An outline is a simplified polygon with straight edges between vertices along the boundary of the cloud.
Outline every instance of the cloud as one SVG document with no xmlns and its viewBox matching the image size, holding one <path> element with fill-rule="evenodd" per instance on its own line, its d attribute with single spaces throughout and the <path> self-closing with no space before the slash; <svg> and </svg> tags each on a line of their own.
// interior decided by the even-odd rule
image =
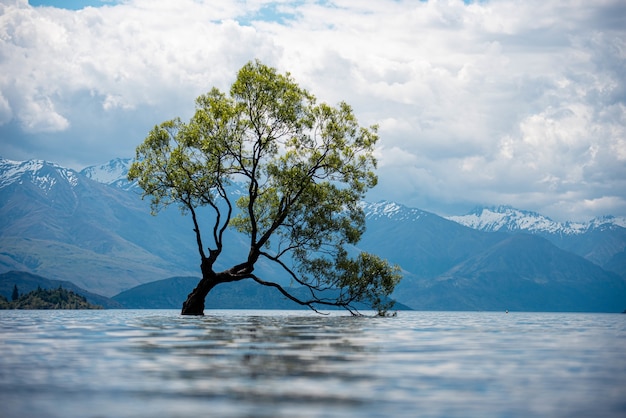
<svg viewBox="0 0 626 418">
<path fill-rule="evenodd" d="M 197 2 L 137 2 L 112 7 L 90 8 L 74 11 L 51 8 L 32 8 L 23 2 L 19 7 L 5 7 L 2 18 L 3 38 L 3 66 L 6 71 L 0 81 L 16 118 L 24 127 L 39 126 L 41 130 L 67 129 L 70 124 L 33 122 L 35 110 L 44 121 L 61 120 L 56 104 L 71 107 L 66 98 L 78 92 L 90 92 L 94 100 L 100 100 L 103 111 L 119 107 L 130 109 L 143 104 L 162 106 L 173 100 L 198 94 L 214 84 L 224 85 L 232 78 L 235 71 L 254 54 L 266 58 L 272 54 L 271 42 L 260 35 L 251 27 L 242 27 L 232 20 L 220 21 L 220 17 L 230 15 L 221 8 L 213 8 Z"/>
<path fill-rule="evenodd" d="M 596 2 L 526 1 L 349 1 L 198 1 L 130 0 L 116 4 L 72 10 L 29 6 L 25 0 L 0 3 L 0 132 L 3 142 L 0 154 L 27 155 L 80 165 L 99 163 L 102 158 L 131 155 L 152 125 L 176 116 L 189 117 L 195 97 L 215 86 L 226 90 L 240 67 L 254 57 L 291 74 L 321 100 L 335 103 L 343 99 L 352 105 L 362 124 L 380 124 L 379 185 L 368 198 L 386 198 L 440 213 L 459 213 L 478 204 L 509 204 L 538 211 L 558 219 L 579 219 L 607 213 L 626 216 L 626 38 L 622 23 L 626 14 L 626 6 L 619 0 Z"/>
<path fill-rule="evenodd" d="M 11 107 L 8 101 L 4 96 L 0 94 L 0 125 L 3 125 L 9 122 L 13 119 L 13 115 Z"/>
</svg>

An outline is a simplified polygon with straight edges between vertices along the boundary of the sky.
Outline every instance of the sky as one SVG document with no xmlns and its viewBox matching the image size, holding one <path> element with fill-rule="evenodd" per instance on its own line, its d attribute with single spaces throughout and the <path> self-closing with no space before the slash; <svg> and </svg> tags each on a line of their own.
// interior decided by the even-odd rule
<svg viewBox="0 0 626 418">
<path fill-rule="evenodd" d="M 604 215 L 626 216 L 626 3 L 622 0 L 503 0 L 497 1 L 417 0 L 219 0 L 56 0 L 0 0 L 0 157 L 16 160 L 43 159 L 79 170 L 118 157 L 131 157 L 152 127 L 175 116 L 187 120 L 193 113 L 195 98 L 215 87 L 227 92 L 239 68 L 254 58 L 287 73 L 322 101 L 333 105 L 344 100 L 352 106 L 361 125 L 379 124 L 380 138 L 377 149 L 379 185 L 367 194 L 367 201 L 389 200 L 443 215 L 462 215 L 477 206 L 506 205 L 535 211 L 559 221 L 582 221 Z"/>
</svg>

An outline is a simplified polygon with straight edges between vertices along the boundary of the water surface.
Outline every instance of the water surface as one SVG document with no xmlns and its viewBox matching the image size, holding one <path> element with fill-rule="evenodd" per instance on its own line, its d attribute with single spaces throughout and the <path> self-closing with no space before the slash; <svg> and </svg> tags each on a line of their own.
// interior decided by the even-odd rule
<svg viewBox="0 0 626 418">
<path fill-rule="evenodd" d="M 306 311 L 208 311 L 205 317 L 180 317 L 177 311 L 155 310 L 110 310 L 102 311 L 0 311 L 0 416 L 8 417 L 262 417 L 626 417 L 626 315 L 615 314 L 400 312 L 396 318 L 357 318 L 339 312 L 325 317 Z"/>
</svg>

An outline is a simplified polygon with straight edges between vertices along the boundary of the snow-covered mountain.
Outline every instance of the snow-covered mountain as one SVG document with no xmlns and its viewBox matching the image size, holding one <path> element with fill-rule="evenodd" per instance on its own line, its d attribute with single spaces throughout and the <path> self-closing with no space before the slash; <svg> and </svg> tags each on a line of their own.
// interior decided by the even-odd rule
<svg viewBox="0 0 626 418">
<path fill-rule="evenodd" d="M 482 231 L 493 232 L 497 231 L 506 232 L 526 232 L 539 234 L 562 235 L 578 235 L 594 230 L 608 229 L 618 227 L 626 228 L 626 218 L 621 218 L 610 216 L 599 217 L 587 222 L 558 222 L 536 212 L 522 210 L 507 206 L 497 206 L 493 207 L 478 207 L 468 214 L 460 216 L 449 216 L 448 219 L 468 227 Z"/>
<path fill-rule="evenodd" d="M 597 217 L 587 223 L 589 231 L 590 230 L 606 228 L 609 228 L 613 226 L 618 226 L 626 229 L 626 217 L 617 217 L 610 215 L 605 216 Z"/>
<path fill-rule="evenodd" d="M 52 279 L 69 280 L 87 290 L 106 295 L 152 280 L 195 271 L 196 257 L 189 257 L 195 249 L 189 244 L 190 229 L 177 210 L 161 213 L 161 223 L 155 223 L 148 204 L 140 199 L 136 193 L 93 181 L 78 172 L 46 161 L 34 160 L 19 162 L 0 158 L 0 273 L 13 270 L 26 271 Z"/>
<path fill-rule="evenodd" d="M 47 194 L 59 181 L 67 182 L 71 187 L 75 187 L 79 181 L 78 173 L 73 170 L 59 166 L 59 165 L 41 160 L 31 160 L 21 162 L 0 158 L 0 189 L 16 184 L 30 183 L 35 185 Z"/>
<path fill-rule="evenodd" d="M 126 190 L 132 189 L 136 186 L 136 182 L 130 183 L 127 178 L 128 171 L 133 161 L 131 158 L 117 158 L 105 163 L 87 167 L 80 171 L 81 174 L 97 182 L 117 187 Z M 393 220 L 406 220 L 415 221 L 427 213 L 417 208 L 410 208 L 394 202 L 383 200 L 375 203 L 365 202 L 361 202 L 361 206 L 365 213 L 367 219 L 376 219 L 387 218 Z M 231 193 L 235 197 L 241 194 L 245 187 L 235 182 L 231 186 Z"/>
<path fill-rule="evenodd" d="M 596 310 L 622 311 L 626 293 L 626 228 L 618 227 L 620 219 L 608 217 L 584 224 L 558 223 L 536 213 L 505 207 L 478 210 L 466 217 L 443 218 L 435 214 L 388 201 L 374 203 L 362 202 L 368 228 L 357 248 L 371 252 L 401 266 L 405 278 L 394 295 L 398 301 L 419 309 L 503 309 L 497 303 L 505 294 L 507 308 L 538 310 Z M 90 291 L 110 295 L 138 284 L 173 276 L 197 275 L 198 256 L 190 221 L 175 208 L 165 209 L 156 218 L 150 215 L 149 202 L 140 199 L 136 189 L 128 190 L 126 176 L 131 159 L 118 159 L 77 172 L 52 163 L 36 160 L 21 162 L 0 159 L 0 273 L 12 270 L 25 271 L 54 279 L 69 280 Z M 232 266 L 247 249 L 244 240 L 233 230 L 228 229 L 229 248 L 224 254 L 223 267 Z M 258 274 L 274 278 L 280 273 L 265 265 L 259 267 Z M 233 185 L 233 197 L 243 192 Z M 463 221 L 474 228 L 462 226 Z M 540 231 L 535 234 L 518 232 Z"/>
<path fill-rule="evenodd" d="M 81 174 L 95 181 L 117 187 L 126 190 L 133 188 L 135 184 L 128 181 L 127 176 L 129 168 L 132 163 L 133 159 L 129 158 L 116 158 L 106 163 L 87 167 L 80 171 Z"/>
<path fill-rule="evenodd" d="M 478 207 L 466 215 L 445 217 L 447 219 L 471 228 L 488 232 L 525 232 L 556 235 L 575 235 L 584 233 L 592 230 L 612 228 L 616 226 L 626 228 L 626 217 L 606 216 L 595 218 L 587 222 L 558 222 L 538 213 L 514 208 L 510 206 L 503 205 L 490 207 Z M 131 158 L 116 158 L 106 163 L 87 167 L 79 173 L 98 182 L 114 186 L 126 190 L 136 187 L 136 183 L 130 183 L 127 178 L 128 171 L 133 161 Z M 383 200 L 375 203 L 367 202 L 360 203 L 368 219 L 377 219 L 386 218 L 394 220 L 408 220 L 415 221 L 428 213 L 416 208 L 410 208 L 395 202 Z"/>
<path fill-rule="evenodd" d="M 410 208 L 394 202 L 384 200 L 376 203 L 365 202 L 361 202 L 361 207 L 366 215 L 366 219 L 373 220 L 378 220 L 384 218 L 397 221 L 417 221 L 420 217 L 425 215 L 427 213 L 417 208 Z"/>
</svg>

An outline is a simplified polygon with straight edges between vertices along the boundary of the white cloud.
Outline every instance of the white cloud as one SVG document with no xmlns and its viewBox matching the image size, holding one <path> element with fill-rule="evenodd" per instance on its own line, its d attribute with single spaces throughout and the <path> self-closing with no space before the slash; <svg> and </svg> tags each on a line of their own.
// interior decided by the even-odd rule
<svg viewBox="0 0 626 418">
<path fill-rule="evenodd" d="M 380 123 L 379 186 L 372 196 L 396 200 L 437 212 L 467 209 L 473 205 L 507 203 L 539 211 L 556 218 L 577 218 L 608 213 L 625 216 L 626 188 L 626 36 L 622 25 L 626 8 L 620 0 L 596 2 L 526 1 L 483 1 L 466 4 L 462 1 L 287 1 L 278 2 L 130 0 L 116 5 L 75 11 L 32 7 L 24 1 L 0 5 L 0 130 L 1 134 L 17 123 L 30 141 L 23 141 L 20 156 L 30 152 L 34 158 L 69 159 L 89 164 L 127 152 L 140 142 L 150 126 L 175 116 L 189 117 L 195 97 L 214 86 L 226 89 L 243 63 L 255 58 L 292 73 L 295 79 L 325 102 L 347 101 L 353 106 L 362 124 Z M 11 149 L 19 149 L 19 138 L 11 138 Z M 41 155 L 37 152 L 56 150 L 59 154 Z"/>
<path fill-rule="evenodd" d="M 9 103 L 7 99 L 0 93 L 0 125 L 2 125 L 9 122 L 13 118 L 13 114 Z"/>
<path fill-rule="evenodd" d="M 140 1 L 113 7 L 91 8 L 75 11 L 46 8 L 32 8 L 25 4 L 20 7 L 7 7 L 0 19 L 2 46 L 5 56 L 0 84 L 17 120 L 27 128 L 36 125 L 46 131 L 46 124 L 32 122 L 34 117 L 29 109 L 38 111 L 42 120 L 60 120 L 64 117 L 56 112 L 56 102 L 71 108 L 72 103 L 64 103 L 64 97 L 80 91 L 90 91 L 93 97 L 102 100 L 101 106 L 106 110 L 116 107 L 131 109 L 143 104 L 165 106 L 172 101 L 172 97 L 190 99 L 191 106 L 194 97 L 210 88 L 213 84 L 226 85 L 236 70 L 252 56 L 267 58 L 273 54 L 271 43 L 251 27 L 242 27 L 232 20 L 220 21 L 221 17 L 229 16 L 229 11 L 195 2 L 147 2 Z M 50 131 L 67 128 L 69 124 L 49 124 Z"/>
<path fill-rule="evenodd" d="M 49 97 L 43 97 L 39 99 L 35 98 L 28 100 L 21 110 L 20 120 L 26 132 L 32 133 L 63 131 L 69 127 L 69 121 L 57 112 L 54 105 Z"/>
</svg>

